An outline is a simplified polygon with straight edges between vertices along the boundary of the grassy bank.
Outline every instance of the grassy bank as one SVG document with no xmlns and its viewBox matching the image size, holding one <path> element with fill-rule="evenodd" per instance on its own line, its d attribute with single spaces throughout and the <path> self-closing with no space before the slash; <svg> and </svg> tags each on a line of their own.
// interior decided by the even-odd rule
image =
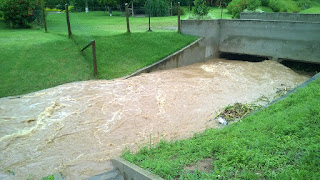
<svg viewBox="0 0 320 180">
<path fill-rule="evenodd" d="M 306 9 L 300 12 L 300 13 L 315 14 L 320 14 L 320 6 L 315 6 L 313 7 L 312 7 L 308 9 Z"/>
<path fill-rule="evenodd" d="M 128 152 L 123 153 L 123 158 L 167 179 L 179 178 L 184 179 L 215 179 L 219 177 L 225 179 L 239 178 L 244 179 L 319 179 L 320 175 L 320 92 L 320 77 L 306 87 L 299 90 L 282 101 L 272 105 L 265 109 L 255 113 L 247 117 L 240 122 L 233 124 L 222 129 L 210 129 L 200 134 L 196 134 L 193 138 L 171 142 L 162 141 L 154 148 L 145 147 L 135 154 Z M 199 170 L 191 171 L 187 168 L 204 159 L 209 163 L 205 173 Z M 199 169 L 201 165 L 196 165 Z"/>
<path fill-rule="evenodd" d="M 196 37 L 181 35 L 168 27 L 176 27 L 176 17 L 156 18 L 153 19 L 153 32 L 147 32 L 147 18 L 131 18 L 132 33 L 127 35 L 126 30 L 125 17 L 109 17 L 103 12 L 92 12 L 88 14 L 82 13 L 77 13 L 71 14 L 71 23 L 73 35 L 72 39 L 67 39 L 67 32 L 65 14 L 48 14 L 48 29 L 49 33 L 44 33 L 42 29 L 17 29 L 15 30 L 7 29 L 3 21 L 0 21 L 0 50 L 1 54 L 0 59 L 0 80 L 1 84 L 0 93 L 0 97 L 23 94 L 55 86 L 69 82 L 93 79 L 92 54 L 91 47 L 81 54 L 80 49 L 94 39 L 96 42 L 99 79 L 111 79 L 121 77 L 129 74 L 145 66 L 149 65 L 174 52 L 182 48 L 197 39 Z"/>
</svg>

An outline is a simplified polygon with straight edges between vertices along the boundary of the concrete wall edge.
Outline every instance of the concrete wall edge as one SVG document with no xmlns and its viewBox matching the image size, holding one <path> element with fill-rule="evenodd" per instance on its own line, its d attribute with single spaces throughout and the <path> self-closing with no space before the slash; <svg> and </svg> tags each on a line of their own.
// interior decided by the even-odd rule
<svg viewBox="0 0 320 180">
<path fill-rule="evenodd" d="M 204 38 L 202 37 L 200 38 L 199 38 L 195 41 L 181 49 L 166 57 L 148 66 L 142 68 L 129 75 L 124 77 L 123 79 L 127 79 L 131 77 L 133 77 L 142 73 L 151 72 L 155 70 L 151 70 L 152 68 L 168 61 L 176 56 L 177 56 L 187 50 L 191 48 L 191 47 L 196 45 L 196 44 L 201 42 Z M 208 58 L 204 58 L 203 61 L 210 59 L 210 57 L 206 57 Z"/>
<path fill-rule="evenodd" d="M 114 158 L 116 159 L 111 159 L 111 161 L 115 167 L 119 170 L 122 175 L 123 175 L 124 179 L 141 180 L 164 180 L 159 176 L 155 175 L 148 171 L 144 169 L 121 158 Z"/>
</svg>

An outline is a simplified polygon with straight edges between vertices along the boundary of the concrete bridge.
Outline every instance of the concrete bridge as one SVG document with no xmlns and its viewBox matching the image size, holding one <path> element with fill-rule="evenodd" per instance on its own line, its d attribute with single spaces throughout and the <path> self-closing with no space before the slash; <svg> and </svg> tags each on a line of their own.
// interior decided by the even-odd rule
<svg viewBox="0 0 320 180">
<path fill-rule="evenodd" d="M 268 58 L 278 60 L 286 59 L 312 63 L 320 63 L 320 14 L 316 15 L 299 14 L 287 15 L 274 13 L 274 19 L 281 19 L 279 20 L 272 20 L 272 14 L 265 15 L 264 13 L 249 15 L 242 15 L 241 19 L 235 20 L 218 19 L 216 20 L 183 20 L 181 23 L 181 32 L 184 34 L 204 37 L 203 48 L 204 58 L 208 59 L 219 56 L 221 52 L 262 56 Z M 313 22 L 306 22 L 306 19 L 308 19 Z M 295 21 L 290 20 L 295 18 Z M 249 19 L 242 19 L 246 17 Z"/>
<path fill-rule="evenodd" d="M 256 56 L 260 56 L 266 59 L 272 59 L 277 61 L 288 60 L 320 64 L 320 14 L 313 14 L 273 13 L 248 13 L 245 15 L 241 14 L 241 18 L 236 20 L 219 19 L 213 20 L 181 20 L 181 30 L 182 34 L 191 35 L 200 37 L 199 39 L 184 48 L 149 66 L 141 69 L 126 77 L 128 78 L 143 73 L 175 68 L 209 60 L 219 57 L 221 53 L 226 53 L 243 54 Z"/>
</svg>

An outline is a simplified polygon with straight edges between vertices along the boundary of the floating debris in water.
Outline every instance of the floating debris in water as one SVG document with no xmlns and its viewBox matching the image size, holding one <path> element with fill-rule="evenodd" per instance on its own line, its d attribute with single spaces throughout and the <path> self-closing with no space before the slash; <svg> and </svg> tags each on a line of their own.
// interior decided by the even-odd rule
<svg viewBox="0 0 320 180">
<path fill-rule="evenodd" d="M 218 120 L 219 124 L 227 125 L 228 124 L 226 120 L 221 117 L 218 117 Z"/>
<path fill-rule="evenodd" d="M 233 105 L 229 105 L 224 108 L 223 109 L 216 117 L 217 119 L 218 117 L 218 122 L 221 124 L 225 124 L 225 125 L 231 122 L 240 120 L 253 111 L 258 109 L 262 106 L 254 104 L 248 104 L 236 103 Z"/>
</svg>

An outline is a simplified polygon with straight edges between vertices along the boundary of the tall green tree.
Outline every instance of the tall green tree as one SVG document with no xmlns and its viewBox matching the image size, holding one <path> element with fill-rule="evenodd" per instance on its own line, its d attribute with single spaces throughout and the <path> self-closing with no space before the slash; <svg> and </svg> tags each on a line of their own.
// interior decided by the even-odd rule
<svg viewBox="0 0 320 180">
<path fill-rule="evenodd" d="M 105 5 L 107 8 L 109 12 L 110 16 L 112 16 L 112 7 L 116 6 L 115 5 L 119 4 L 119 0 L 98 0 L 99 3 Z"/>
</svg>

